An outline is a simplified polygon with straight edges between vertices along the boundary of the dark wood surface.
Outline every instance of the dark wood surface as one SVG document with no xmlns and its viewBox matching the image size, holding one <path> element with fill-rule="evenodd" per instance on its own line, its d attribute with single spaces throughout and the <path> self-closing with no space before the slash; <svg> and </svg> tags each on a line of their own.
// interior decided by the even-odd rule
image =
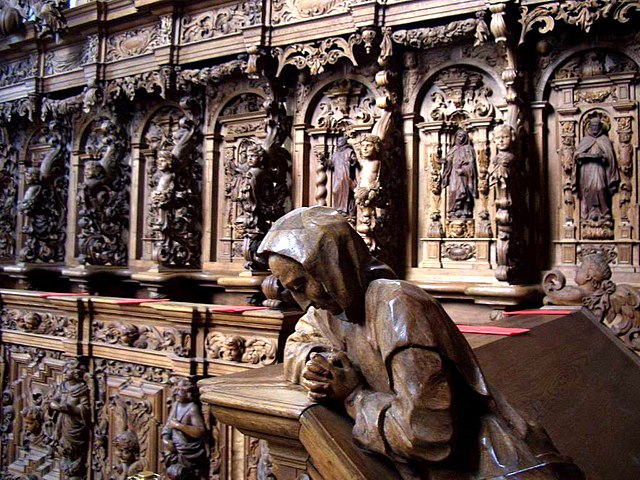
<svg viewBox="0 0 640 480">
<path fill-rule="evenodd" d="M 583 310 L 561 317 L 539 316 L 524 316 L 505 320 L 501 325 L 519 327 L 528 325 L 533 329 L 529 333 L 512 337 L 467 336 L 489 381 L 517 409 L 544 426 L 561 452 L 572 457 L 590 480 L 635 480 L 640 478 L 640 369 L 640 360 L 623 346 L 607 328 L 597 323 L 587 311 Z"/>
</svg>

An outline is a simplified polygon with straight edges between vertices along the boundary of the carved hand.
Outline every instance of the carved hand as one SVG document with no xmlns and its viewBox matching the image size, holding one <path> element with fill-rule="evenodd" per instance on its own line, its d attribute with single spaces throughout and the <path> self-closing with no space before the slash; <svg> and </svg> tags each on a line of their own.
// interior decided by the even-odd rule
<svg viewBox="0 0 640 480">
<path fill-rule="evenodd" d="M 360 384 L 359 373 L 353 367 L 347 355 L 343 352 L 325 354 L 317 353 L 312 354 L 302 373 L 302 385 L 309 391 L 308 395 L 310 399 L 319 402 L 328 402 L 330 401 L 341 402 Z"/>
</svg>

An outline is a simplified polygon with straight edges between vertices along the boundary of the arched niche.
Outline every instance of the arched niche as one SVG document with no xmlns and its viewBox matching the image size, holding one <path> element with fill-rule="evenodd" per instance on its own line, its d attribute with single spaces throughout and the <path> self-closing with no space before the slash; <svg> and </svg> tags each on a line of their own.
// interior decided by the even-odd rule
<svg viewBox="0 0 640 480">
<path fill-rule="evenodd" d="M 473 66 L 460 64 L 445 67 L 431 74 L 419 89 L 414 114 L 418 145 L 417 226 L 419 234 L 420 250 L 418 267 L 426 269 L 453 269 L 458 272 L 473 269 L 476 275 L 492 277 L 495 266 L 495 195 L 490 184 L 491 158 L 496 154 L 491 142 L 493 129 L 504 121 L 506 108 L 503 87 L 488 73 Z M 456 146 L 456 139 L 461 129 L 467 134 Z"/>
<path fill-rule="evenodd" d="M 333 77 L 318 85 L 310 92 L 307 106 L 303 114 L 304 122 L 298 122 L 294 127 L 294 137 L 296 144 L 296 165 L 304 170 L 306 184 L 297 186 L 297 191 L 302 194 L 301 203 L 308 205 L 328 205 L 340 210 L 354 222 L 356 216 L 353 193 L 358 167 L 357 152 L 360 139 L 363 135 L 370 134 L 383 113 L 376 105 L 374 88 L 357 75 L 339 78 Z"/>
<path fill-rule="evenodd" d="M 26 263 L 62 263 L 65 259 L 65 249 L 67 214 L 67 202 L 69 179 L 69 133 L 67 125 L 59 121 L 52 121 L 47 124 L 36 128 L 28 138 L 23 153 L 20 180 L 18 210 L 20 218 L 19 247 L 19 260 Z"/>
<path fill-rule="evenodd" d="M 156 266 L 160 268 L 196 268 L 200 266 L 201 246 L 201 218 L 202 204 L 201 193 L 202 179 L 201 150 L 199 146 L 199 125 L 177 105 L 167 104 L 154 109 L 143 122 L 134 149 L 136 160 L 133 198 L 137 200 L 136 219 L 131 223 L 136 226 L 134 257 L 140 266 Z"/>
<path fill-rule="evenodd" d="M 622 275 L 631 274 L 628 280 L 635 281 L 634 276 L 640 266 L 639 252 L 636 243 L 639 238 L 637 175 L 638 115 L 637 100 L 640 93 L 638 65 L 625 54 L 609 49 L 593 48 L 577 52 L 560 62 L 548 77 L 543 89 L 548 106 L 544 120 L 548 133 L 543 149 L 547 169 L 549 214 L 551 218 L 552 260 L 554 265 L 573 271 L 579 259 L 579 252 L 588 246 L 603 245 L 614 251 L 617 257 L 613 271 Z M 600 126 L 590 133 L 589 126 L 594 118 Z"/>
<path fill-rule="evenodd" d="M 212 206 L 209 217 L 214 235 L 206 244 L 210 245 L 209 258 L 215 264 L 224 265 L 226 269 L 241 270 L 244 262 L 243 249 L 243 226 L 240 220 L 242 213 L 239 200 L 241 192 L 243 176 L 249 171 L 248 154 L 253 147 L 262 145 L 265 135 L 265 125 L 266 113 L 264 109 L 265 96 L 264 92 L 255 90 L 246 90 L 239 93 L 235 92 L 222 99 L 220 106 L 215 116 L 214 132 L 212 149 L 217 162 L 213 162 L 211 175 L 215 180 L 215 187 L 212 193 Z"/>
<path fill-rule="evenodd" d="M 101 116 L 92 119 L 84 126 L 74 153 L 78 167 L 77 173 L 76 210 L 76 238 L 74 255 L 80 264 L 107 266 L 127 266 L 130 191 L 131 178 L 130 155 L 128 133 L 116 119 L 106 116 Z"/>
</svg>

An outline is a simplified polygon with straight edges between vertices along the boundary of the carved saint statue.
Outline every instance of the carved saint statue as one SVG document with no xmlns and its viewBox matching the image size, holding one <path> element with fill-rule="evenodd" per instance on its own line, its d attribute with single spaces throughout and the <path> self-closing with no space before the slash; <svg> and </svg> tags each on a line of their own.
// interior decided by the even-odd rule
<svg viewBox="0 0 640 480">
<path fill-rule="evenodd" d="M 305 386 L 311 399 L 323 403 L 341 403 L 355 423 L 352 432 L 356 444 L 392 459 L 404 478 L 455 479 L 497 478 L 530 469 L 538 469 L 539 479 L 557 478 L 547 469 L 546 462 L 560 459 L 543 429 L 527 422 L 490 389 L 469 345 L 437 301 L 415 285 L 397 279 L 391 269 L 372 257 L 365 244 L 344 218 L 334 210 L 320 206 L 294 210 L 276 222 L 261 244 L 260 253 L 267 258 L 271 269 L 306 312 L 287 341 L 284 360 L 285 374 L 289 381 Z M 574 466 L 575 475 L 562 478 L 583 478 Z"/>
<path fill-rule="evenodd" d="M 456 132 L 454 145 L 448 152 L 445 159 L 445 164 L 442 176 L 442 188 L 448 187 L 448 219 L 468 219 L 473 218 L 474 199 L 478 197 L 477 183 L 476 156 L 474 149 L 469 143 L 468 133 L 464 129 L 460 129 Z"/>
<path fill-rule="evenodd" d="M 158 216 L 155 227 L 163 230 L 167 228 L 167 211 L 170 207 L 173 198 L 175 173 L 174 170 L 174 158 L 171 151 L 163 149 L 158 152 L 157 163 L 158 174 L 156 186 L 151 193 L 151 204 L 158 209 Z"/>
<path fill-rule="evenodd" d="M 64 364 L 62 375 L 63 381 L 57 388 L 55 393 L 50 402 L 49 407 L 56 417 L 54 437 L 57 443 L 58 450 L 62 457 L 61 468 L 65 478 L 76 480 L 84 478 L 87 460 L 87 454 L 91 422 L 91 411 L 88 385 L 84 379 L 85 370 L 76 359 L 71 359 Z"/>
<path fill-rule="evenodd" d="M 341 213 L 349 218 L 354 216 L 355 210 L 353 192 L 356 186 L 354 178 L 354 171 L 358 162 L 355 153 L 352 148 L 348 143 L 346 137 L 342 136 L 336 140 L 336 148 L 333 154 L 327 163 L 327 167 L 333 171 L 332 188 L 332 206 Z"/>
<path fill-rule="evenodd" d="M 604 130 L 602 120 L 598 117 L 594 117 L 589 120 L 587 133 L 578 146 L 575 153 L 575 161 L 577 172 L 573 188 L 581 201 L 581 215 L 582 221 L 593 222 L 597 224 L 611 220 L 611 199 L 613 194 L 617 192 L 620 181 L 620 177 L 612 143 Z"/>
<path fill-rule="evenodd" d="M 207 454 L 205 446 L 206 429 L 200 406 L 195 400 L 194 395 L 195 387 L 189 379 L 180 379 L 173 388 L 173 393 L 175 400 L 167 421 L 162 430 L 162 438 L 165 449 L 163 454 L 167 469 L 167 475 L 170 480 L 182 480 L 202 478 L 206 474 L 207 464 Z"/>
</svg>

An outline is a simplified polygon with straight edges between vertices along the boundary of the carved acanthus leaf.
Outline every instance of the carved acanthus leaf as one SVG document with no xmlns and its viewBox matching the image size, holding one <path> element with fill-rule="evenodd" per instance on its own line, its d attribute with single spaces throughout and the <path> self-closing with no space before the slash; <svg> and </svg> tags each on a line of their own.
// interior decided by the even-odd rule
<svg viewBox="0 0 640 480">
<path fill-rule="evenodd" d="M 11 102 L 0 103 L 0 119 L 7 123 L 10 122 L 13 117 L 26 117 L 28 120 L 33 121 L 33 116 L 35 109 L 33 102 L 31 98 L 22 98 Z"/>
<path fill-rule="evenodd" d="M 237 59 L 212 67 L 200 69 L 195 69 L 183 70 L 179 72 L 177 81 L 180 86 L 184 88 L 190 84 L 197 85 L 201 85 L 205 86 L 209 84 L 214 84 L 218 83 L 225 78 L 231 75 L 244 72 L 247 64 L 245 60 L 241 59 Z"/>
<path fill-rule="evenodd" d="M 185 357 L 189 356 L 190 350 L 191 334 L 189 330 L 170 328 L 161 330 L 154 326 L 128 324 L 123 322 L 111 322 L 107 324 L 98 320 L 92 326 L 92 337 L 93 341 L 114 345 L 119 345 L 147 350 L 172 352 L 180 357 Z"/>
<path fill-rule="evenodd" d="M 295 0 L 274 0 L 272 4 L 272 11 L 271 20 L 274 25 L 289 23 L 296 20 L 300 20 L 308 18 L 313 18 L 330 13 L 342 11 L 346 11 L 348 2 L 344 0 L 315 0 L 307 1 L 303 3 Z"/>
<path fill-rule="evenodd" d="M 163 33 L 162 23 L 143 27 L 137 29 L 111 35 L 107 40 L 106 61 L 109 62 L 150 53 L 154 48 L 163 44 L 162 42 L 167 41 L 167 35 Z"/>
<path fill-rule="evenodd" d="M 282 48 L 274 48 L 272 52 L 273 56 L 278 60 L 278 68 L 275 76 L 279 76 L 283 69 L 287 65 L 293 65 L 299 70 L 309 67 L 311 75 L 317 75 L 323 72 L 326 65 L 335 64 L 341 58 L 348 58 L 354 66 L 358 65 L 353 52 L 354 46 L 362 42 L 362 36 L 359 34 L 352 34 L 348 40 L 338 37 L 327 38 L 319 42 L 314 42 L 302 44 L 296 44 Z"/>
<path fill-rule="evenodd" d="M 170 371 L 160 367 L 154 367 L 137 364 L 123 362 L 115 360 L 111 360 L 95 359 L 96 366 L 104 370 L 106 374 L 110 375 L 119 376 L 124 378 L 135 377 L 151 382 L 163 384 L 168 384 L 170 377 Z"/>
<path fill-rule="evenodd" d="M 627 23 L 630 19 L 631 10 L 640 10 L 640 1 L 636 0 L 572 0 L 536 6 L 531 12 L 527 6 L 520 7 L 521 15 L 520 21 L 522 27 L 520 43 L 524 42 L 527 33 L 534 29 L 535 24 L 543 24 L 538 27 L 538 31 L 543 34 L 547 33 L 553 30 L 557 21 L 576 26 L 588 33 L 595 22 L 610 18 L 621 23 Z"/>
<path fill-rule="evenodd" d="M 181 41 L 184 43 L 190 43 L 219 37 L 239 32 L 241 28 L 255 25 L 261 21 L 262 7 L 262 3 L 255 0 L 248 0 L 241 3 L 229 5 L 213 9 L 209 11 L 183 17 L 181 22 L 182 26 Z"/>
<path fill-rule="evenodd" d="M 486 25 L 483 19 L 474 18 L 451 22 L 450 24 L 435 27 L 406 30 L 398 30 L 392 33 L 391 37 L 394 42 L 402 45 L 425 49 L 429 49 L 439 45 L 447 44 L 476 32 L 479 28 L 483 32 L 488 30 Z M 481 38 L 487 38 L 482 33 Z"/>
<path fill-rule="evenodd" d="M 149 93 L 158 92 L 164 99 L 166 84 L 166 80 L 160 71 L 152 71 L 136 75 L 115 79 L 108 82 L 105 87 L 105 97 L 113 100 L 117 99 L 121 95 L 125 96 L 130 100 L 134 100 L 137 90 L 143 90 Z"/>
<path fill-rule="evenodd" d="M 38 312 L 15 309 L 3 309 L 1 313 L 2 323 L 2 328 L 10 330 L 15 330 L 44 335 L 71 338 L 75 337 L 77 330 L 77 319 L 66 317 L 68 316 L 58 315 L 48 312 Z"/>
</svg>

